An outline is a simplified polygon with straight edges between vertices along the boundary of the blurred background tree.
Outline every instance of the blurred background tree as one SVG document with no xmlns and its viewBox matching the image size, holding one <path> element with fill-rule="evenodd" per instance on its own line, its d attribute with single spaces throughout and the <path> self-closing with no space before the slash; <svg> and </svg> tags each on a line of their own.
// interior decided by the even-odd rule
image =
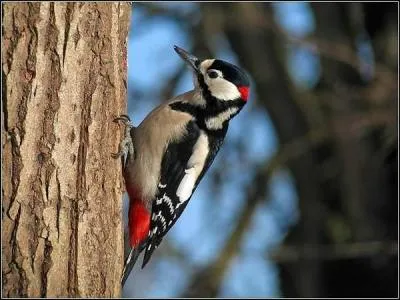
<svg viewBox="0 0 400 300">
<path fill-rule="evenodd" d="M 176 44 L 202 58 L 216 57 L 237 63 L 248 71 L 252 79 L 251 99 L 245 110 L 233 121 L 225 143 L 211 170 L 199 187 L 181 219 L 169 233 L 145 270 L 135 268 L 124 289 L 124 296 L 132 297 L 396 297 L 398 289 L 398 141 L 397 137 L 398 79 L 398 3 L 155 3 L 134 3 L 131 34 L 128 50 L 128 70 L 129 114 L 137 125 L 156 104 L 192 88 L 191 75 L 171 47 Z"/>
</svg>

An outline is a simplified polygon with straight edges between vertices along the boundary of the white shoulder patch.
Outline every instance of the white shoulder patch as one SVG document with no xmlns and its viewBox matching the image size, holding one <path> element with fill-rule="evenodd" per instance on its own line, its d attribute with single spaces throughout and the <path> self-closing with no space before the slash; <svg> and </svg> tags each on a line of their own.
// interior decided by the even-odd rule
<svg viewBox="0 0 400 300">
<path fill-rule="evenodd" d="M 203 169 L 205 162 L 209 152 L 209 148 L 208 137 L 202 130 L 198 139 L 193 149 L 193 152 L 188 162 L 187 167 L 185 174 L 178 187 L 176 194 L 179 198 L 180 202 L 182 203 L 188 200 L 192 194 L 197 179 Z"/>
<path fill-rule="evenodd" d="M 195 184 L 196 178 L 195 170 L 194 168 L 190 168 L 190 169 L 185 170 L 185 174 L 178 188 L 176 193 L 179 198 L 180 202 L 184 202 L 188 200 L 192 193 L 193 188 Z"/>
</svg>

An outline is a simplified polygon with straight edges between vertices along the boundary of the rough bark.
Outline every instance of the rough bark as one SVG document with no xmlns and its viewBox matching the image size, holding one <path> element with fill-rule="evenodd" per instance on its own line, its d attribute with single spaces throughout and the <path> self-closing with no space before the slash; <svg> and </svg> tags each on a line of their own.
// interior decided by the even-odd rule
<svg viewBox="0 0 400 300">
<path fill-rule="evenodd" d="M 112 122 L 114 117 L 126 111 L 126 46 L 131 9 L 128 3 L 15 3 L 2 4 L 3 16 L 2 57 L 2 145 L 3 149 L 2 168 L 3 179 L 2 198 L 2 253 L 3 297 L 114 297 L 120 294 L 120 279 L 123 262 L 122 194 L 123 188 L 119 161 L 112 158 L 109 153 L 116 151 L 120 137 L 118 126 Z"/>
</svg>

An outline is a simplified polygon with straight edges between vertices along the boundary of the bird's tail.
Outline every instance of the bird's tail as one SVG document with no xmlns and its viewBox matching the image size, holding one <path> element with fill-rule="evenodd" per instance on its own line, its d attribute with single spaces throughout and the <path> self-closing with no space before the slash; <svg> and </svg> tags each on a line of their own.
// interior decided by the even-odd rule
<svg viewBox="0 0 400 300">
<path fill-rule="evenodd" d="M 132 270 L 139 256 L 141 251 L 140 252 L 141 248 L 139 247 L 134 247 L 136 248 L 131 248 L 131 250 L 125 262 L 125 263 L 122 275 L 121 282 L 121 283 L 123 287 Z"/>
<path fill-rule="evenodd" d="M 132 247 L 126 259 L 121 279 L 122 286 L 124 286 L 124 285 L 136 262 L 141 252 L 143 251 L 147 244 L 149 239 L 147 237 L 145 240 L 136 247 Z"/>
</svg>

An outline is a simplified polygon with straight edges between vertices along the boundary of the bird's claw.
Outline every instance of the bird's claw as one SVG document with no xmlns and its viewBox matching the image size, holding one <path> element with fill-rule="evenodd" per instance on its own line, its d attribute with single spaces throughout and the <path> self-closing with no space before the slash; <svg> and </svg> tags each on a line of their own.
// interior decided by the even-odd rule
<svg viewBox="0 0 400 300">
<path fill-rule="evenodd" d="M 119 147 L 119 151 L 116 153 L 111 153 L 112 158 L 117 159 L 121 157 L 123 157 L 122 164 L 123 162 L 123 167 L 125 168 L 127 161 L 128 157 L 133 157 L 134 151 L 132 138 L 131 133 L 131 129 L 134 127 L 128 115 L 123 114 L 113 119 L 113 122 L 117 123 L 120 122 L 125 126 L 124 137 L 122 141 L 120 142 Z"/>
<path fill-rule="evenodd" d="M 124 114 L 121 115 L 113 119 L 113 122 L 117 123 L 121 121 L 124 125 L 131 125 L 131 121 L 129 116 Z"/>
<path fill-rule="evenodd" d="M 121 151 L 117 153 L 111 153 L 111 157 L 115 159 L 116 159 L 122 156 L 124 153 L 125 152 Z"/>
</svg>

